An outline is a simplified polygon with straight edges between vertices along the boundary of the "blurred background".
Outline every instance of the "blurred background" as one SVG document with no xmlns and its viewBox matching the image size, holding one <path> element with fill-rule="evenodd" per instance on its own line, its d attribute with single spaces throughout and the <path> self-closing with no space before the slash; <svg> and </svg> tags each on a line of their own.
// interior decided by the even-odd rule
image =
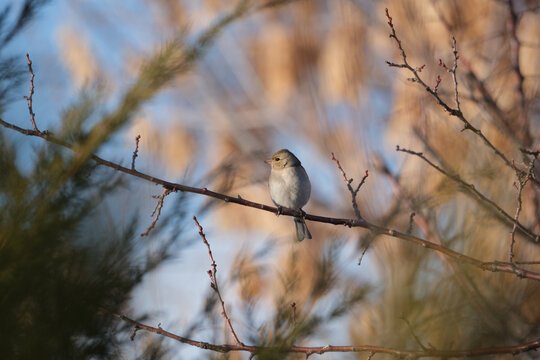
<svg viewBox="0 0 540 360">
<path fill-rule="evenodd" d="M 24 128 L 31 128 L 27 104 L 29 77 L 25 55 L 29 52 L 35 74 L 33 104 L 38 129 L 52 131 L 84 150 L 81 162 L 75 162 L 69 150 L 2 128 L 4 178 L 1 202 L 5 215 L 0 232 L 0 283 L 4 289 L 2 338 L 6 339 L 8 358 L 31 358 L 46 340 L 51 358 L 249 358 L 249 354 L 216 354 L 139 331 L 132 342 L 130 328 L 102 312 L 108 308 L 180 335 L 214 343 L 233 342 L 209 284 L 210 260 L 191 216 L 196 215 L 204 228 L 218 266 L 218 281 L 234 327 L 243 343 L 274 345 L 370 345 L 421 350 L 421 345 L 441 349 L 468 349 L 524 343 L 540 335 L 540 286 L 536 281 L 455 264 L 422 247 L 359 229 L 307 222 L 314 239 L 295 243 L 292 219 L 187 193 L 168 194 L 155 229 L 141 238 L 154 219 L 150 216 L 163 189 L 147 182 L 96 166 L 87 158 L 91 152 L 130 168 L 136 135 L 141 135 L 136 170 L 170 181 L 208 189 L 271 205 L 267 184 L 269 169 L 263 161 L 280 148 L 289 148 L 302 162 L 312 182 L 311 200 L 303 210 L 317 215 L 355 218 L 349 191 L 330 155 L 332 151 L 356 186 L 368 169 L 369 176 L 357 195 L 361 215 L 368 221 L 422 237 L 485 261 L 508 260 L 511 226 L 501 213 L 415 156 L 395 151 L 396 145 L 420 152 L 452 174 L 456 173 L 513 218 L 518 204 L 517 174 L 456 118 L 449 116 L 421 86 L 407 80 L 412 74 L 385 64 L 403 62 L 384 16 L 387 7 L 412 67 L 424 66 L 419 76 L 432 88 L 440 74 L 439 96 L 455 108 L 453 78 L 438 62 L 453 66 L 451 34 L 455 34 L 459 56 L 457 72 L 461 108 L 466 118 L 517 166 L 527 170 L 532 162 L 519 149 L 539 150 L 540 142 L 540 1 L 452 0 L 225 1 L 135 0 L 123 1 L 8 1 L 1 12 L 1 119 Z M 540 234 L 540 189 L 531 181 L 523 188 L 520 221 L 530 233 Z M 539 261 L 539 243 L 518 230 L 514 251 L 516 261 Z M 328 354 L 323 359 L 367 358 L 367 354 Z M 35 347 L 23 345 L 15 338 L 20 332 L 36 339 Z M 60 297 L 82 305 L 67 313 Z M 537 265 L 523 265 L 529 270 L 540 271 Z M 267 354 L 267 358 L 284 358 L 283 354 Z M 38 280 L 41 275 L 52 281 L 53 285 Z M 531 352 L 516 357 L 535 358 Z M 231 13 L 230 22 L 218 22 Z"/>
</svg>

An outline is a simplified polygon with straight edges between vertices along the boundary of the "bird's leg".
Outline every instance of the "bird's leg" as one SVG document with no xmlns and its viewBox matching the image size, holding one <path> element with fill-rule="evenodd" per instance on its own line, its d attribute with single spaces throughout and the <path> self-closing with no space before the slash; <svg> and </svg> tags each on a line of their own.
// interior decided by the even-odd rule
<svg viewBox="0 0 540 360">
<path fill-rule="evenodd" d="M 277 205 L 277 211 L 276 215 L 278 216 L 282 214 L 283 207 L 279 205 Z"/>
<path fill-rule="evenodd" d="M 306 212 L 302 210 L 302 208 L 297 209 L 300 211 L 301 215 L 301 216 L 304 220 L 307 214 Z"/>
</svg>

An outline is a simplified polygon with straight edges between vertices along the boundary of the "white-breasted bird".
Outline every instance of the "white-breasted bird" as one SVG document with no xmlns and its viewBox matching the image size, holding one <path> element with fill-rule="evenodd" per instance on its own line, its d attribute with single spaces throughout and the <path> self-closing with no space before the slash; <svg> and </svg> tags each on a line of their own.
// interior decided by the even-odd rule
<svg viewBox="0 0 540 360">
<path fill-rule="evenodd" d="M 311 191 L 311 184 L 308 176 L 299 159 L 293 153 L 286 149 L 281 149 L 274 154 L 270 159 L 264 161 L 271 166 L 271 170 L 269 180 L 269 188 L 271 197 L 274 203 L 279 207 L 284 207 L 297 210 L 301 210 L 304 205 L 308 202 Z M 301 241 L 305 238 L 311 239 L 312 237 L 306 225 L 305 220 L 301 217 L 295 217 L 294 219 L 296 230 L 297 241 Z"/>
</svg>

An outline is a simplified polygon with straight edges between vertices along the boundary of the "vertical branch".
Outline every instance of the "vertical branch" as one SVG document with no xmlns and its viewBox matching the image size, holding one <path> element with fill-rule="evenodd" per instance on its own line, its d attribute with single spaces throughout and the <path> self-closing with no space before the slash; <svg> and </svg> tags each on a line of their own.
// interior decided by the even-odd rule
<svg viewBox="0 0 540 360">
<path fill-rule="evenodd" d="M 135 170 L 135 161 L 138 156 L 139 144 L 140 138 L 141 138 L 140 134 L 136 136 L 135 141 L 135 149 L 133 153 L 132 160 L 131 169 L 134 170 Z"/>
<path fill-rule="evenodd" d="M 237 345 L 245 346 L 239 339 L 232 325 L 229 317 L 226 311 L 225 305 L 221 295 L 217 281 L 216 272 L 217 274 L 217 266 L 212 254 L 210 246 L 203 231 L 202 227 L 195 216 L 193 216 L 193 220 L 194 220 L 199 230 L 199 234 L 204 242 L 208 249 L 208 253 L 211 261 L 211 265 L 212 269 L 207 272 L 209 276 L 211 281 L 211 287 L 216 293 L 220 302 L 222 309 L 222 314 L 224 317 L 228 327 Z"/>
<path fill-rule="evenodd" d="M 519 220 L 519 216 L 522 209 L 522 191 L 526 181 L 522 181 L 520 178 L 517 185 L 518 193 L 517 199 L 518 203 L 515 214 L 514 219 L 516 222 L 513 226 L 511 233 L 510 239 L 509 256 L 509 262 L 512 263 L 514 258 L 515 232 L 516 234 L 517 226 L 517 221 Z"/>
<path fill-rule="evenodd" d="M 514 218 L 515 222 L 511 232 L 510 240 L 509 253 L 509 262 L 513 264 L 514 256 L 515 234 L 517 229 L 517 225 L 519 218 L 520 213 L 522 209 L 522 195 L 523 189 L 529 180 L 534 180 L 534 170 L 535 162 L 538 156 L 539 152 L 535 152 L 527 151 L 522 149 L 521 151 L 526 155 L 532 155 L 528 169 L 528 173 L 525 175 L 518 173 L 516 175 L 518 179 L 518 183 L 516 185 L 518 191 L 517 200 L 517 205 L 515 214 Z"/>
<path fill-rule="evenodd" d="M 35 120 L 35 114 L 33 110 L 32 100 L 34 92 L 34 78 L 35 76 L 32 67 L 32 62 L 29 57 L 29 53 L 26 54 L 27 62 L 30 74 L 30 85 L 29 94 L 28 96 L 24 96 L 24 98 L 27 102 L 31 120 L 33 127 L 36 132 L 39 132 Z"/>
<path fill-rule="evenodd" d="M 459 112 L 461 110 L 458 93 L 458 84 L 457 77 L 456 73 L 458 60 L 459 58 L 455 36 L 453 34 L 451 35 L 452 39 L 452 47 L 454 58 L 454 63 L 452 68 L 450 72 L 451 72 L 453 80 L 454 86 L 454 93 L 456 106 Z"/>
</svg>

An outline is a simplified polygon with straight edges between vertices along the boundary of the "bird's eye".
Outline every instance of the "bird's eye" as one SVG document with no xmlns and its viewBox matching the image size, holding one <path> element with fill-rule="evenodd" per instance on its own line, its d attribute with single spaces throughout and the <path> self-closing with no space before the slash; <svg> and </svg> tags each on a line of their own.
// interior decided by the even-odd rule
<svg viewBox="0 0 540 360">
<path fill-rule="evenodd" d="M 275 161 L 280 161 L 280 159 L 281 158 L 277 157 L 276 156 Z"/>
</svg>

